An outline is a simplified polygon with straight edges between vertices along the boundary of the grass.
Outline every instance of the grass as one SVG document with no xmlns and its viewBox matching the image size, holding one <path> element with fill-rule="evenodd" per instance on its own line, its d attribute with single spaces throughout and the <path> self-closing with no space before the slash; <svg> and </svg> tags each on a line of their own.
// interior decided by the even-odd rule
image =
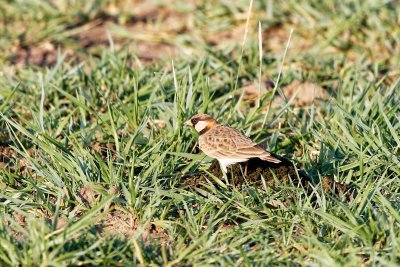
<svg viewBox="0 0 400 267">
<path fill-rule="evenodd" d="M 23 16 L 18 6 L 29 1 L 10 1 L 1 3 L 3 32 L 0 41 L 6 52 L 1 54 L 0 100 L 0 266 L 46 266 L 91 265 L 111 266 L 156 265 L 170 266 L 201 265 L 263 266 L 286 265 L 339 266 L 397 266 L 400 262 L 400 136 L 399 21 L 399 5 L 390 1 L 347 1 L 343 3 L 326 0 L 318 1 L 254 2 L 250 18 L 248 14 L 249 1 L 188 4 L 172 3 L 168 8 L 179 12 L 178 18 L 188 16 L 194 20 L 182 33 L 170 31 L 167 40 L 159 33 L 169 27 L 162 21 L 147 19 L 146 23 L 161 31 L 143 36 L 141 40 L 179 48 L 173 62 L 167 59 L 145 64 L 132 51 L 136 38 L 117 35 L 137 14 L 122 6 L 128 2 L 89 1 L 83 7 L 78 1 L 63 9 L 50 2 L 31 1 Z M 240 191 L 209 185 L 207 195 L 182 186 L 181 173 L 201 171 L 211 163 L 197 149 L 195 132 L 182 125 L 192 114 L 206 112 L 252 136 L 258 142 L 267 142 L 269 150 L 290 159 L 307 172 L 314 182 L 311 194 L 293 184 L 277 186 L 275 190 L 268 188 L 251 188 Z M 60 57 L 49 67 L 29 64 L 18 67 L 9 59 L 16 55 L 13 47 L 22 37 L 27 36 L 16 48 L 37 47 L 46 42 L 58 44 Z M 78 32 L 87 25 L 106 16 L 117 18 L 110 30 L 112 37 L 106 45 L 85 50 L 71 32 Z M 312 81 L 314 91 L 320 85 L 328 96 L 298 106 L 296 96 L 288 94 L 287 86 L 296 81 Z M 318 182 L 325 177 L 351 185 L 359 192 L 353 199 L 323 190 Z M 241 88 L 251 81 L 265 91 L 258 107 L 245 99 L 246 94 Z M 242 48 L 244 30 L 236 41 L 234 35 L 224 39 L 224 31 L 232 33 L 245 25 L 249 17 L 249 36 Z M 259 58 L 258 21 L 263 29 L 264 51 L 261 64 Z M 275 89 L 266 89 L 260 79 L 266 77 L 275 82 Z M 292 27 L 293 35 L 284 60 L 285 46 Z M 69 48 L 77 53 L 68 59 L 63 52 Z M 213 45 L 206 41 L 215 34 L 219 42 Z M 281 203 L 273 209 L 269 203 Z M 115 41 L 114 50 L 108 46 Z M 34 25 L 23 30 L 27 23 Z"/>
</svg>

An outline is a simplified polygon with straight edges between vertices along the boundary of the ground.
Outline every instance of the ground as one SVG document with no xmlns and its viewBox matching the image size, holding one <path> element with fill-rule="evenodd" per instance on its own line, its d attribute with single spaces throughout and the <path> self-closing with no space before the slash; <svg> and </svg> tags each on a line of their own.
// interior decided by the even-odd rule
<svg viewBox="0 0 400 267">
<path fill-rule="evenodd" d="M 48 1 L 31 0 L 0 2 L 0 200 L 0 266 L 61 266 L 90 265 L 113 266 L 261 265 L 366 266 L 395 266 L 400 264 L 400 200 L 399 195 L 400 153 L 400 4 L 396 1 L 177 1 L 99 1 Z M 182 123 L 196 113 L 208 113 L 224 124 L 237 128 L 265 148 L 283 159 L 283 163 L 278 166 L 255 160 L 249 163 L 247 176 L 243 174 L 244 164 L 233 166 L 225 177 L 216 163 L 199 151 L 196 132 Z"/>
</svg>

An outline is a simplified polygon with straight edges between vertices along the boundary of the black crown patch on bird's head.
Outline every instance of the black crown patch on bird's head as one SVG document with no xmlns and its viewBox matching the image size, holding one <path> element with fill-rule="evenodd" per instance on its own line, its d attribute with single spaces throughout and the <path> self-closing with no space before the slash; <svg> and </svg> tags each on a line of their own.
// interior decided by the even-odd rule
<svg viewBox="0 0 400 267">
<path fill-rule="evenodd" d="M 193 126 L 200 135 L 203 134 L 218 124 L 215 119 L 211 116 L 206 114 L 196 114 L 198 115 L 194 115 L 191 119 L 187 120 L 184 124 L 189 126 Z"/>
</svg>

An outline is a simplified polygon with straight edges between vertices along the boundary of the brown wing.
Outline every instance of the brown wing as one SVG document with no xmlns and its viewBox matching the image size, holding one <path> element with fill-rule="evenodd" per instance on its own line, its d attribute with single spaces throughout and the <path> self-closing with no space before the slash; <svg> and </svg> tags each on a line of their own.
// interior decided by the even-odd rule
<svg viewBox="0 0 400 267">
<path fill-rule="evenodd" d="M 232 128 L 226 126 L 218 125 L 202 136 L 201 135 L 200 145 L 201 149 L 208 155 L 212 157 L 219 158 L 248 159 L 257 157 L 261 159 L 277 163 L 281 161 L 271 156 L 268 152 L 264 150 L 260 147 L 254 142 L 250 139 L 238 131 Z"/>
</svg>

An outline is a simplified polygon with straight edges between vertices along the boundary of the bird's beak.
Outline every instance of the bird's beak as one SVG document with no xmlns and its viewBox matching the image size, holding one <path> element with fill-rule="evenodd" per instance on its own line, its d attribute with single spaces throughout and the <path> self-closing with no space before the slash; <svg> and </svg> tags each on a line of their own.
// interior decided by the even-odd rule
<svg viewBox="0 0 400 267">
<path fill-rule="evenodd" d="M 190 126 L 193 126 L 190 119 L 186 121 L 185 120 L 184 125 Z"/>
</svg>

